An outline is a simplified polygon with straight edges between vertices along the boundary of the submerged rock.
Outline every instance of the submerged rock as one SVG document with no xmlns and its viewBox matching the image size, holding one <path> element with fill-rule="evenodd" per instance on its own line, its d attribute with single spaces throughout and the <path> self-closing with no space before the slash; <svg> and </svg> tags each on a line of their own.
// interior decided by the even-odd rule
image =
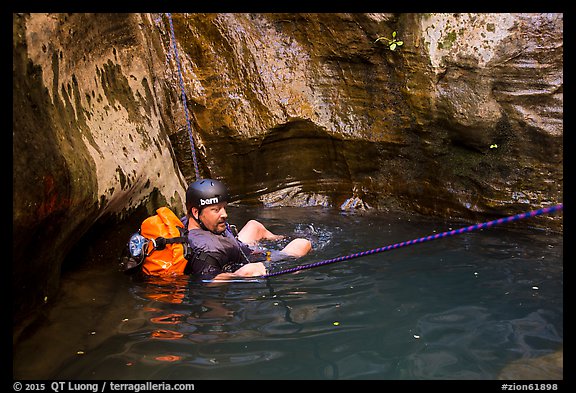
<svg viewBox="0 0 576 393">
<path fill-rule="evenodd" d="M 551 354 L 533 358 L 524 358 L 513 362 L 506 367 L 499 373 L 498 378 L 500 380 L 563 380 L 563 350 Z"/>
</svg>

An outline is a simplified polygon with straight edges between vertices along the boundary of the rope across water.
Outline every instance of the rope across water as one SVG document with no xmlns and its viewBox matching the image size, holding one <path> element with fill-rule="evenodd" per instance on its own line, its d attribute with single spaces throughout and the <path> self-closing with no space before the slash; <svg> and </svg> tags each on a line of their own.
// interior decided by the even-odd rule
<svg viewBox="0 0 576 393">
<path fill-rule="evenodd" d="M 288 269 L 264 275 L 263 278 L 285 274 L 338 262 L 391 250 L 411 245 L 425 242 L 464 233 L 486 228 L 527 218 L 545 214 L 550 214 L 563 209 L 563 204 L 552 206 L 494 220 L 465 227 L 458 229 L 427 236 L 382 247 L 356 253 L 331 259 L 329 259 L 305 265 L 301 265 Z"/>
</svg>

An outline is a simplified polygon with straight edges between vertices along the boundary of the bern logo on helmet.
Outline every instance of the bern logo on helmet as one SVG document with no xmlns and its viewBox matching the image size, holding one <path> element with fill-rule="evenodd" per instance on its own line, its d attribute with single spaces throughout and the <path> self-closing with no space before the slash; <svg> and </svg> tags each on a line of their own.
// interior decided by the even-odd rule
<svg viewBox="0 0 576 393">
<path fill-rule="evenodd" d="M 217 197 L 212 197 L 214 198 L 210 198 L 204 199 L 200 198 L 200 206 L 215 204 L 219 203 L 219 201 Z"/>
</svg>

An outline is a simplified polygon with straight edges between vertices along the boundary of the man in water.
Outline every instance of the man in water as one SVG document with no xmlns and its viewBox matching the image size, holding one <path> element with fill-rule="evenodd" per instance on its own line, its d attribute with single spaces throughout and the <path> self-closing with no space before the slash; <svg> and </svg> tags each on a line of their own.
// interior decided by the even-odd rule
<svg viewBox="0 0 576 393">
<path fill-rule="evenodd" d="M 293 240 L 272 258 L 265 251 L 254 248 L 260 240 L 280 240 L 283 236 L 272 233 L 262 224 L 255 220 L 250 220 L 235 237 L 227 222 L 227 215 L 226 208 L 229 197 L 226 186 L 222 182 L 211 179 L 201 179 L 190 184 L 186 193 L 186 204 L 187 214 L 181 221 L 189 231 L 188 238 L 192 250 L 192 254 L 188 268 L 192 274 L 205 279 L 223 280 L 238 277 L 249 277 L 266 275 L 267 269 L 263 262 L 273 259 L 279 259 L 292 257 L 297 258 L 304 256 L 311 250 L 311 243 L 308 239 L 298 238 Z"/>
</svg>

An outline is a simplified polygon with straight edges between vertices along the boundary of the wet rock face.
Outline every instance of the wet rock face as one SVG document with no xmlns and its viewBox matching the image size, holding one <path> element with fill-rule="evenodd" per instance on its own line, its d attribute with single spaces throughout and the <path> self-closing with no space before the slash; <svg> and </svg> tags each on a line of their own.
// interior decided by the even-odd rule
<svg viewBox="0 0 576 393">
<path fill-rule="evenodd" d="M 63 257 L 95 224 L 111 217 L 120 219 L 143 205 L 149 211 L 166 204 L 182 212 L 185 184 L 195 178 L 176 56 L 177 52 L 200 175 L 224 179 L 237 200 L 270 205 L 317 205 L 350 208 L 404 209 L 434 215 L 481 219 L 493 214 L 511 214 L 562 201 L 563 33 L 563 14 L 173 14 L 176 53 L 167 14 L 13 14 L 13 26 L 14 288 L 17 314 L 40 305 L 56 293 Z M 395 31 L 403 44 L 392 51 L 389 45 Z M 561 220 L 541 219 L 541 225 L 562 227 Z"/>
<path fill-rule="evenodd" d="M 165 98 L 154 64 L 162 53 L 142 55 L 142 47 L 154 46 L 154 38 L 142 32 L 139 23 L 145 23 L 145 16 L 126 14 L 13 14 L 13 291 L 16 317 L 51 300 L 57 292 L 63 259 L 98 220 L 126 215 L 153 198 L 159 203 L 182 206 L 185 182 L 175 162 L 165 128 L 170 123 L 163 121 L 158 96 Z"/>
<path fill-rule="evenodd" d="M 562 200 L 562 16 L 557 14 L 404 14 L 397 15 L 271 14 L 261 15 L 231 14 L 223 15 L 191 15 L 175 18 L 176 38 L 184 52 L 181 57 L 188 74 L 187 85 L 197 142 L 201 147 L 202 166 L 208 174 L 225 178 L 239 198 L 274 190 L 274 196 L 261 195 L 259 201 L 289 204 L 314 203 L 339 206 L 343 199 L 358 196 L 376 208 L 401 207 L 425 213 L 480 218 L 485 214 L 524 210 Z M 176 154 L 188 180 L 194 175 L 185 161 L 191 150 L 189 144 Z M 381 37 L 391 38 L 394 30 L 405 43 L 392 52 Z M 287 187 L 281 199 L 277 189 Z M 315 190 L 305 186 L 315 182 Z M 330 168 L 319 168 L 330 161 Z"/>
<path fill-rule="evenodd" d="M 552 204 L 562 200 L 562 184 L 563 50 L 563 19 L 559 14 L 436 14 L 418 19 L 421 44 L 427 47 L 433 84 L 431 106 L 434 118 L 427 128 L 443 142 L 434 144 L 435 155 L 441 159 L 439 177 L 447 194 L 445 198 L 454 202 L 457 214 L 497 212 L 501 213 L 510 208 L 517 210 L 534 208 L 543 203 Z M 412 75 L 419 75 L 417 66 Z"/>
</svg>

